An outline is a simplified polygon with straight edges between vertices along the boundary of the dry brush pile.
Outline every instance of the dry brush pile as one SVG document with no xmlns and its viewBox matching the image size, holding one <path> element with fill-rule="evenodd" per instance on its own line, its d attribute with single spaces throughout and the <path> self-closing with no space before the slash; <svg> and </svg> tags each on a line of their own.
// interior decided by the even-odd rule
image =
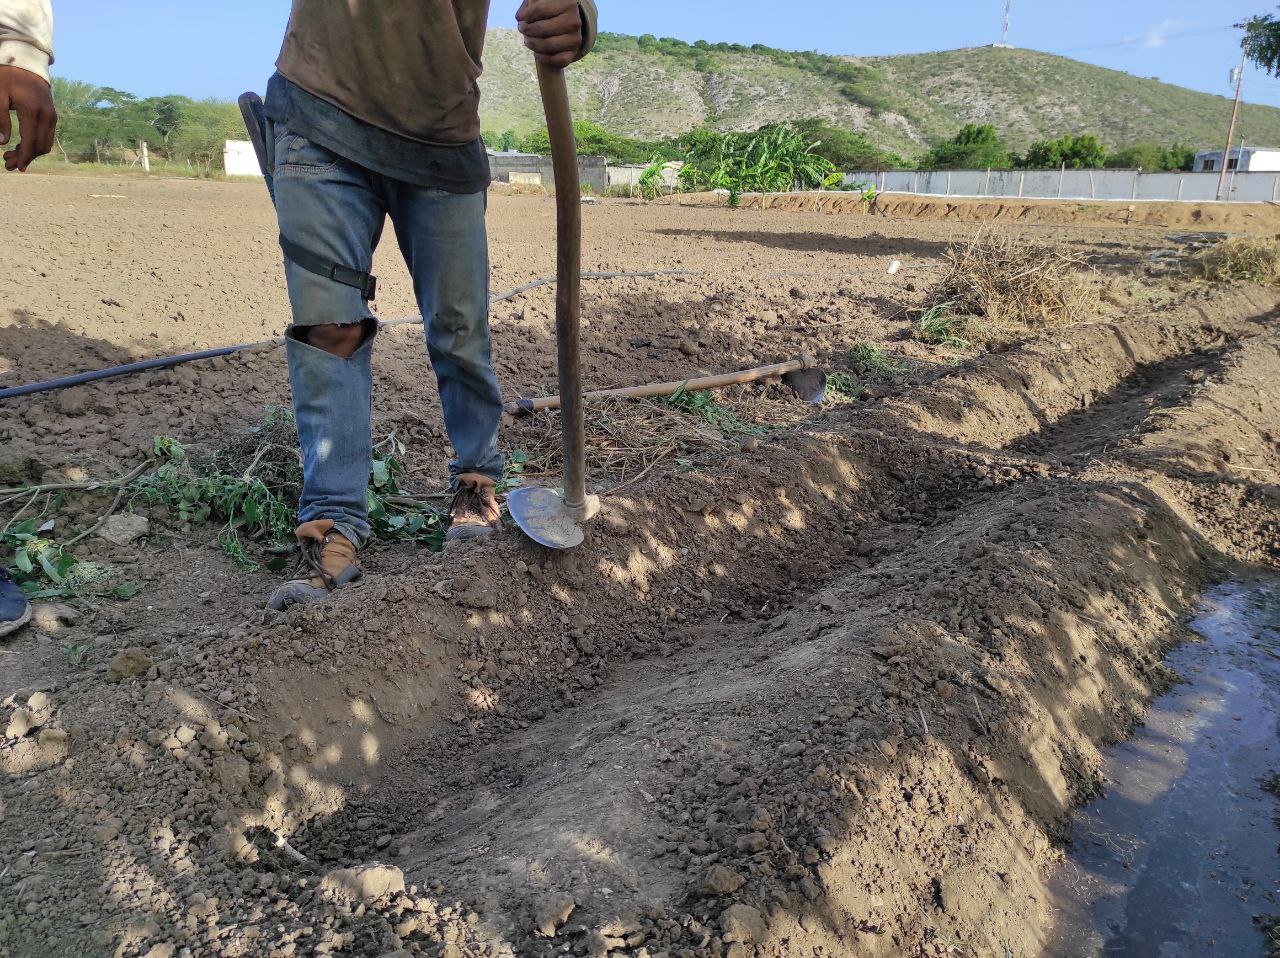
<svg viewBox="0 0 1280 958">
<path fill-rule="evenodd" d="M 1060 245 L 1051 247 L 1028 242 L 1006 233 L 982 230 L 966 243 L 953 245 L 946 253 L 947 271 L 930 296 L 931 305 L 922 316 L 920 334 L 926 340 L 957 346 L 973 343 L 994 346 L 1085 318 L 1098 304 L 1098 292 L 1089 275 L 1087 258 Z"/>
</svg>

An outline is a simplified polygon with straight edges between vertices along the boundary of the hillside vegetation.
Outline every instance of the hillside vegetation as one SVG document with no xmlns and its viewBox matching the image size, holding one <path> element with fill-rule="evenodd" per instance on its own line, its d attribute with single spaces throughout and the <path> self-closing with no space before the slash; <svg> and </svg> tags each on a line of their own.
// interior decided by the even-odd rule
<svg viewBox="0 0 1280 958">
<path fill-rule="evenodd" d="M 1220 145 L 1230 107 L 1226 99 L 1044 53 L 1017 49 L 981 48 L 877 58 L 838 57 L 723 44 L 688 44 L 673 40 L 603 34 L 596 52 L 569 72 L 576 115 L 618 133 L 650 140 L 677 135 L 703 126 L 732 131 L 755 129 L 767 123 L 813 117 L 865 133 L 880 147 L 911 158 L 970 123 L 994 124 L 1012 149 L 1023 151 L 1036 141 L 1082 132 L 1096 133 L 1111 148 L 1139 142 L 1185 143 L 1200 149 Z M 482 87 L 482 120 L 487 130 L 529 133 L 543 122 L 530 58 L 515 30 L 492 30 L 489 36 Z M 1280 109 L 1246 104 L 1240 121 L 1249 143 L 1280 144 Z"/>
</svg>

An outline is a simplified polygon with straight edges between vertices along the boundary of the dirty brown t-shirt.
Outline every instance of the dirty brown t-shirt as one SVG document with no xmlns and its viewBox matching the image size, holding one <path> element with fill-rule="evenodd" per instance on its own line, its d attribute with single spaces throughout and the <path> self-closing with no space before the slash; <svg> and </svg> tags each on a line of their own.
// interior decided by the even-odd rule
<svg viewBox="0 0 1280 958">
<path fill-rule="evenodd" d="M 279 73 L 306 92 L 375 127 L 419 142 L 452 146 L 473 143 L 480 135 L 478 82 L 490 0 L 295 0 L 277 66 Z M 579 56 L 589 53 L 595 37 L 595 6 L 593 0 L 582 0 L 584 43 Z"/>
</svg>

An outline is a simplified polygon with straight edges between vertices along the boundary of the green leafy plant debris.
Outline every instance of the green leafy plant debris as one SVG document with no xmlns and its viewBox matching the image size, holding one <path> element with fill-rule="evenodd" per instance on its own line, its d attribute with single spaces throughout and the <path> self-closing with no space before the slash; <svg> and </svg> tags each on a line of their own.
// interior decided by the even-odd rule
<svg viewBox="0 0 1280 958">
<path fill-rule="evenodd" d="M 746 435 L 758 437 L 766 435 L 769 430 L 765 427 L 744 422 L 728 410 L 719 405 L 711 391 L 689 391 L 682 386 L 664 402 L 696 416 L 727 435 Z"/>
<path fill-rule="evenodd" d="M 879 382 L 888 381 L 908 370 L 906 364 L 897 360 L 881 346 L 870 343 L 859 343 L 849 350 L 847 356 L 849 361 L 863 378 Z"/>
<path fill-rule="evenodd" d="M 969 318 L 954 312 L 954 303 L 944 302 L 930 307 L 921 317 L 918 324 L 918 331 L 921 339 L 932 344 L 961 349 L 968 349 L 971 343 L 962 336 L 969 322 Z"/>
<path fill-rule="evenodd" d="M 59 599 L 83 601 L 95 598 L 129 599 L 141 590 L 135 583 L 107 584 L 111 572 L 105 565 L 80 560 L 52 537 L 55 521 L 34 517 L 10 526 L 0 533 L 0 545 L 11 557 L 6 567 L 13 579 L 31 599 Z"/>
<path fill-rule="evenodd" d="M 301 491 L 302 475 L 294 422 L 289 411 L 272 408 L 258 426 L 214 452 L 193 452 L 169 436 L 155 439 L 154 450 L 159 467 L 133 484 L 134 500 L 165 507 L 178 520 L 195 526 L 219 522 L 218 542 L 230 559 L 248 571 L 264 565 L 275 572 L 285 568 L 294 538 L 297 498 Z M 393 433 L 375 445 L 367 494 L 369 519 L 375 537 L 385 541 L 413 541 L 436 551 L 442 547 L 445 525 L 438 510 L 401 490 L 404 446 Z"/>
<path fill-rule="evenodd" d="M 831 373 L 828 377 L 826 385 L 827 391 L 841 397 L 853 398 L 857 393 L 857 383 L 853 376 L 845 372 L 839 371 Z"/>
</svg>

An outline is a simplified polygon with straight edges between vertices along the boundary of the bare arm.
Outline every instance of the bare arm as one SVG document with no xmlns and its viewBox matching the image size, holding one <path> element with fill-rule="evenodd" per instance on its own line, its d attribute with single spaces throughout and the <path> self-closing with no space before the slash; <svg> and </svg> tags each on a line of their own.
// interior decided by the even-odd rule
<svg viewBox="0 0 1280 958">
<path fill-rule="evenodd" d="M 53 18 L 50 0 L 0 0 L 0 146 L 7 145 L 12 135 L 11 111 L 17 113 L 21 138 L 19 146 L 3 153 L 6 170 L 25 171 L 35 158 L 48 153 L 53 148 L 56 125 L 56 115 L 49 82 L 49 67 L 53 60 Z"/>
</svg>

